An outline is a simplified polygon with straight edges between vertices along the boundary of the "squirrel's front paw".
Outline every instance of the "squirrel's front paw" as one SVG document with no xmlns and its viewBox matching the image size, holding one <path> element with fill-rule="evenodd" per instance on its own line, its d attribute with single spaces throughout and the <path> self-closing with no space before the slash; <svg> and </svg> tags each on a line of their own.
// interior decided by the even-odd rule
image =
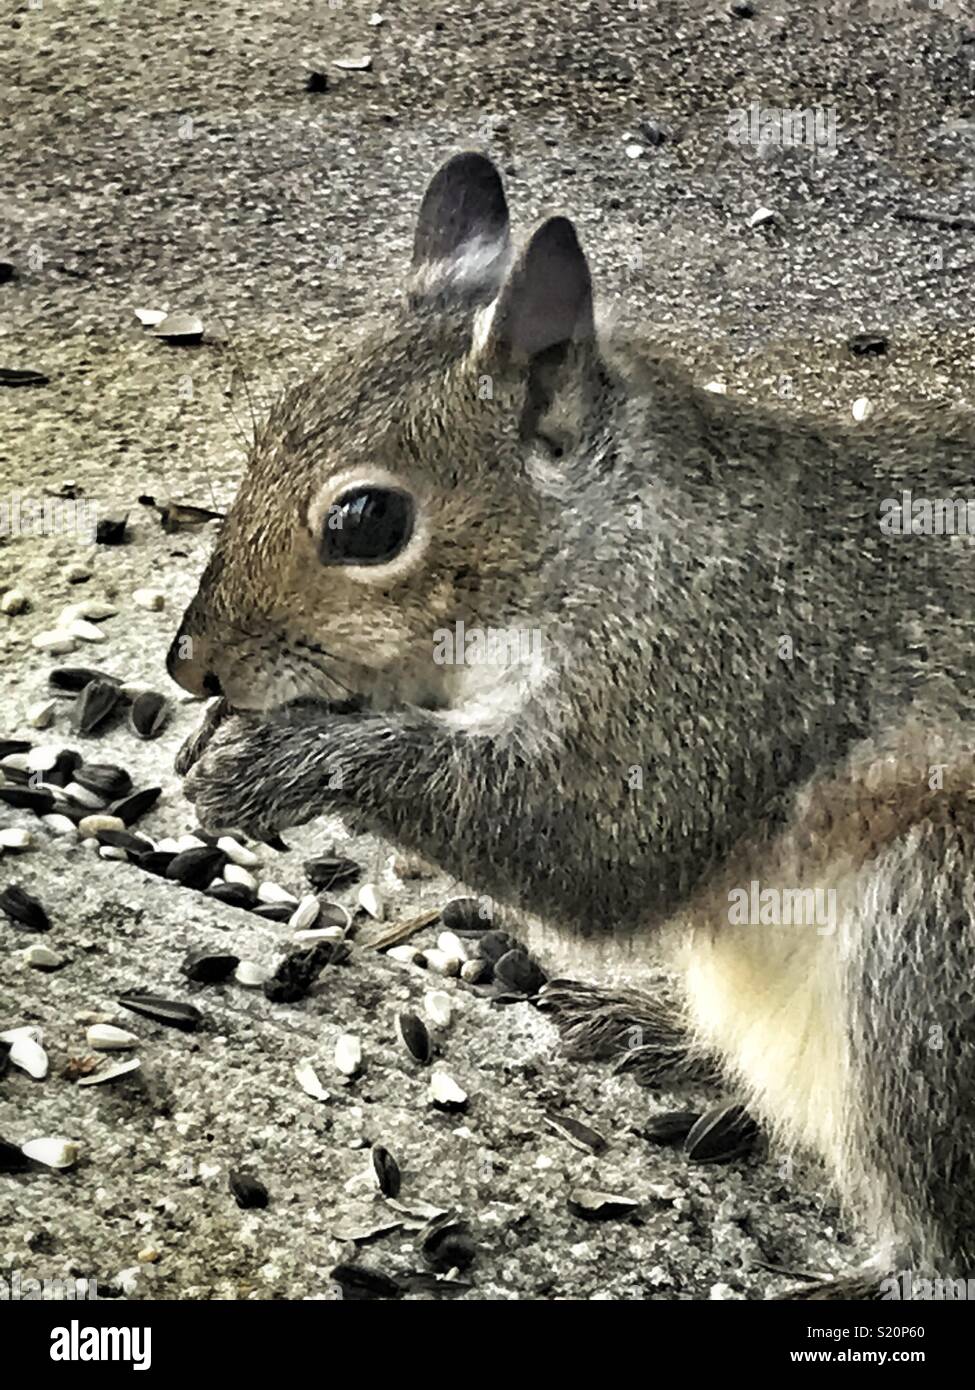
<svg viewBox="0 0 975 1390">
<path fill-rule="evenodd" d="M 268 840 L 280 828 L 301 823 L 317 814 L 320 808 L 303 804 L 297 795 L 298 783 L 296 760 L 283 731 L 272 724 L 259 724 L 235 715 L 222 723 L 187 776 L 183 788 L 195 807 L 201 825 L 210 832 L 233 828 Z"/>
</svg>

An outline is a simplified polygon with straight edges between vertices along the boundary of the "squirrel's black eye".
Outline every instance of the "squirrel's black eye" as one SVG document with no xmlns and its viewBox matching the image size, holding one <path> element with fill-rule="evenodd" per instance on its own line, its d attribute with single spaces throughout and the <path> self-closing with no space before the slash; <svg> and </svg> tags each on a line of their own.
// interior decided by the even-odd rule
<svg viewBox="0 0 975 1390">
<path fill-rule="evenodd" d="M 325 564 L 350 565 L 373 565 L 389 562 L 402 550 L 411 537 L 414 521 L 414 504 L 409 494 L 396 489 L 373 487 L 354 487 L 344 492 L 330 505 L 323 526 L 320 544 L 320 558 Z"/>
</svg>

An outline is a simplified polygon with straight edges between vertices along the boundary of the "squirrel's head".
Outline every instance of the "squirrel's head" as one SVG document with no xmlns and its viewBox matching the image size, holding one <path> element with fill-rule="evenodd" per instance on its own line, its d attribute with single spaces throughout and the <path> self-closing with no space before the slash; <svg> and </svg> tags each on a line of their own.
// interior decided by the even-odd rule
<svg viewBox="0 0 975 1390">
<path fill-rule="evenodd" d="M 452 158 L 434 177 L 419 209 L 407 303 L 389 322 L 340 345 L 329 366 L 285 395 L 270 414 L 213 554 L 168 655 L 169 673 L 193 694 L 223 694 L 232 708 L 263 709 L 305 696 L 329 701 L 412 702 L 443 708 L 457 703 L 456 673 L 436 663 L 436 634 L 458 623 L 498 630 L 539 618 L 538 574 L 560 544 L 561 482 L 591 446 L 611 382 L 595 345 L 590 273 L 571 222 L 558 216 L 541 224 L 518 256 L 511 254 L 507 205 L 498 171 L 486 157 L 468 153 Z"/>
</svg>

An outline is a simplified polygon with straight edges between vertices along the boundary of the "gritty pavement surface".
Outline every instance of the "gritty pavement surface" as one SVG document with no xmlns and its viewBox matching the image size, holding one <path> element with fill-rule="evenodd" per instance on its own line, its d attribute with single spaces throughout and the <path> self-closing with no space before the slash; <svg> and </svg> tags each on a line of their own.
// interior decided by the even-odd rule
<svg viewBox="0 0 975 1390">
<path fill-rule="evenodd" d="M 552 210 L 572 214 L 591 259 L 603 311 L 624 326 L 639 324 L 706 382 L 836 419 L 865 398 L 878 416 L 897 407 L 970 405 L 973 376 L 972 276 L 975 271 L 975 16 L 960 3 L 666 3 L 662 0 L 382 5 L 303 3 L 132 6 L 44 1 L 0 18 L 0 262 L 0 368 L 41 372 L 47 384 L 0 389 L 0 598 L 23 590 L 25 611 L 0 616 L 0 735 L 71 747 L 164 790 L 137 830 L 157 838 L 194 828 L 171 759 L 200 713 L 166 678 L 162 657 L 209 550 L 213 527 L 166 534 L 139 494 L 221 508 L 234 496 L 252 427 L 269 398 L 340 347 L 342 328 L 398 294 L 418 200 L 429 174 L 453 151 L 476 145 L 497 159 L 520 228 Z M 649 1093 L 631 1078 L 567 1060 L 552 1025 L 527 1002 L 496 1006 L 466 985 L 381 957 L 367 947 L 379 928 L 357 913 L 351 961 L 327 969 L 309 998 L 280 1006 L 237 984 L 191 985 L 179 972 L 188 948 L 212 945 L 273 968 L 292 932 L 51 834 L 27 812 L 1 806 L 0 829 L 29 828 L 33 846 L 0 860 L 0 885 L 15 881 L 44 901 L 53 927 L 42 939 L 68 963 L 47 975 L 23 965 L 22 949 L 40 940 L 0 919 L 0 1028 L 40 1027 L 51 1064 L 44 1080 L 12 1067 L 0 1082 L 0 1136 L 13 1144 L 55 1134 L 78 1142 L 75 1167 L 0 1176 L 0 1267 L 40 1278 L 94 1277 L 103 1294 L 179 1299 L 335 1297 L 330 1270 L 354 1262 L 402 1279 L 408 1297 L 567 1299 L 759 1298 L 857 1262 L 857 1229 L 824 1197 L 820 1175 L 774 1149 L 721 1167 L 696 1166 L 639 1133 L 654 1113 L 719 1104 L 721 1093 Z M 65 698 L 44 732 L 25 723 L 56 663 L 92 665 L 164 692 L 173 710 L 159 738 L 143 743 L 121 722 L 87 738 L 72 732 Z M 391 846 L 348 837 L 336 821 L 297 832 L 287 854 L 263 848 L 260 874 L 302 893 L 302 858 L 334 845 L 384 889 L 391 924 L 446 901 L 455 885 L 397 876 Z M 454 1017 L 435 1036 L 438 1061 L 470 1094 L 466 1114 L 444 1114 L 429 1104 L 429 1075 L 395 1039 L 395 1014 L 423 1008 L 430 984 L 450 994 Z M 756 102 L 762 110 L 819 107 L 825 144 L 815 149 L 729 142 L 729 118 Z M 141 1071 L 103 1086 L 79 1087 L 87 1025 L 104 1019 L 138 1034 Z M 11 525 L 12 514 L 68 492 L 102 518 L 129 516 L 127 544 L 95 545 L 79 530 Z M 432 1208 L 460 1213 L 477 1247 L 472 1267 L 432 1284 L 420 1230 Z M 98 598 L 119 609 L 100 623 L 106 639 L 55 657 L 31 645 L 68 604 Z M 136 988 L 197 1004 L 204 1024 L 188 1034 L 127 1014 L 115 1001 Z M 199 346 L 164 343 L 139 324 L 136 307 L 198 313 L 206 328 Z M 581 1185 L 634 1198 L 636 1213 L 588 1222 L 566 1200 Z M 545 1124 L 549 1113 L 580 1119 L 611 1141 L 599 1156 L 580 1151 Z M 401 1211 L 376 1191 L 369 1145 L 388 1148 L 402 1169 Z M 255 1173 L 271 1193 L 266 1210 L 239 1210 L 227 1186 L 231 1168 Z M 351 1081 L 336 1070 L 332 1051 L 343 1032 L 361 1038 L 363 1069 Z M 293 1072 L 310 1058 L 330 1098 L 307 1096 Z M 846 340 L 866 330 L 885 337 L 887 352 L 855 356 Z M 164 608 L 147 612 L 131 596 L 146 586 L 162 591 Z M 356 884 L 330 896 L 355 908 Z"/>
</svg>

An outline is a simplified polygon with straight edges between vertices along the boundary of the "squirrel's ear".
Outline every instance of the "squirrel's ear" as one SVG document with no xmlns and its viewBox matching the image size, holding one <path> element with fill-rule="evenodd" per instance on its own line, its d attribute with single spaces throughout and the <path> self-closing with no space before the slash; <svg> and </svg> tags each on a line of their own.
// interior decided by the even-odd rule
<svg viewBox="0 0 975 1390">
<path fill-rule="evenodd" d="M 451 157 L 435 174 L 423 198 L 415 232 L 410 283 L 410 296 L 415 302 L 452 291 L 459 294 L 494 293 L 506 268 L 510 246 L 508 209 L 500 176 L 491 159 L 473 151 Z"/>
<path fill-rule="evenodd" d="M 516 355 L 531 358 L 559 344 L 590 339 L 594 336 L 592 286 L 589 268 L 572 223 L 564 217 L 552 217 L 537 228 L 508 277 L 494 305 L 488 332 L 488 342 L 492 347 L 501 346 Z"/>
</svg>

